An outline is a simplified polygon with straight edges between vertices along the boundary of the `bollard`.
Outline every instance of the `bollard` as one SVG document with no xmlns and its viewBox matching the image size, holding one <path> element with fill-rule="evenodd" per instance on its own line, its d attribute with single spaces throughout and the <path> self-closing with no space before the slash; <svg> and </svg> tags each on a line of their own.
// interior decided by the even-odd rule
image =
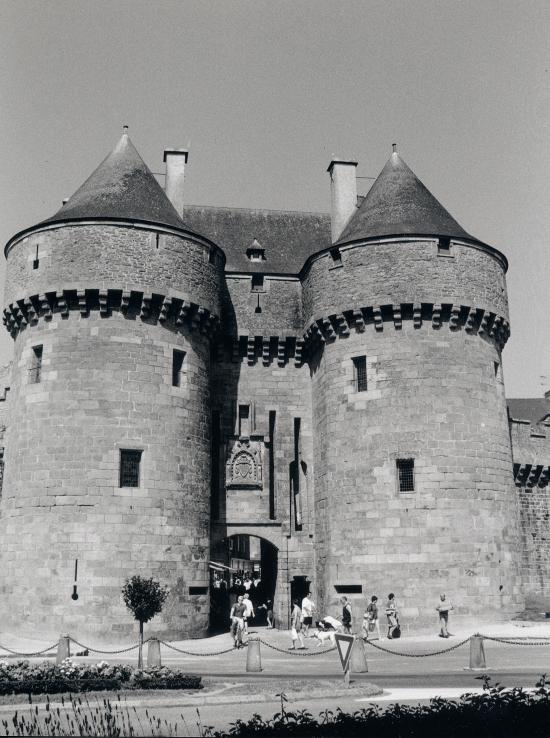
<svg viewBox="0 0 550 738">
<path fill-rule="evenodd" d="M 150 638 L 148 642 L 147 663 L 147 667 L 159 667 L 162 665 L 161 662 L 160 643 L 158 639 L 154 638 Z"/>
<path fill-rule="evenodd" d="M 260 641 L 258 637 L 249 637 L 248 644 L 246 670 L 248 672 L 258 672 L 262 671 L 261 662 Z"/>
<path fill-rule="evenodd" d="M 70 657 L 70 636 L 65 634 L 65 635 L 61 634 L 59 638 L 56 659 L 56 664 L 60 664 L 63 660 Z"/>
<path fill-rule="evenodd" d="M 469 668 L 473 670 L 481 670 L 486 668 L 486 664 L 483 641 L 483 637 L 478 634 L 476 634 L 470 637 L 470 663 Z"/>
<path fill-rule="evenodd" d="M 368 672 L 368 668 L 364 645 L 363 637 L 356 636 L 353 643 L 350 658 L 349 668 L 352 673 L 364 673 Z"/>
</svg>

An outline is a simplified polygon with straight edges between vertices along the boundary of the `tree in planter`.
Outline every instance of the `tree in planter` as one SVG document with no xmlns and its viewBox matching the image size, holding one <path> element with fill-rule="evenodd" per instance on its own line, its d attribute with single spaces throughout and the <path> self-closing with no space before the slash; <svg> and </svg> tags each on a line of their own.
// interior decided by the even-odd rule
<svg viewBox="0 0 550 738">
<path fill-rule="evenodd" d="M 152 578 L 148 579 L 138 576 L 133 576 L 131 579 L 127 579 L 122 590 L 123 599 L 127 607 L 138 621 L 140 625 L 139 638 L 138 668 L 143 668 L 143 659 L 142 655 L 143 643 L 143 624 L 151 620 L 156 614 L 161 612 L 164 603 L 169 592 L 168 588 L 163 586 Z"/>
</svg>

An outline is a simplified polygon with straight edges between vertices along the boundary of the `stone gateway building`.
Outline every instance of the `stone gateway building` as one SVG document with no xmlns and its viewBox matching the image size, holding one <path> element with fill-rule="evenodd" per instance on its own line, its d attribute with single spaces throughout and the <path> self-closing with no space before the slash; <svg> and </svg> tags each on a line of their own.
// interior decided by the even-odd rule
<svg viewBox="0 0 550 738">
<path fill-rule="evenodd" d="M 365 197 L 356 197 L 356 161 L 331 161 L 332 214 L 189 206 L 182 195 L 187 151 L 165 150 L 166 192 L 160 186 L 124 132 L 115 149 L 54 216 L 13 236 L 5 248 L 7 267 L 3 320 L 14 341 L 14 359 L 2 385 L 3 485 L 0 508 L 0 620 L 4 630 L 56 635 L 63 631 L 117 641 L 135 628 L 119 594 L 125 579 L 135 574 L 155 577 L 171 588 L 167 605 L 150 627 L 167 638 L 204 635 L 217 614 L 226 625 L 227 612 L 218 590 L 234 584 L 229 574 L 248 567 L 262 584 L 262 599 L 273 599 L 277 622 L 286 627 L 290 597 L 311 590 L 320 612 L 335 614 L 343 593 L 361 614 L 367 597 L 395 591 L 404 623 L 430 623 L 439 591 L 450 593 L 458 616 L 501 617 L 523 609 L 527 595 L 550 595 L 549 479 L 550 475 L 550 398 L 506 402 L 500 356 L 510 332 L 505 277 L 505 255 L 467 233 L 439 203 L 395 151 Z"/>
</svg>

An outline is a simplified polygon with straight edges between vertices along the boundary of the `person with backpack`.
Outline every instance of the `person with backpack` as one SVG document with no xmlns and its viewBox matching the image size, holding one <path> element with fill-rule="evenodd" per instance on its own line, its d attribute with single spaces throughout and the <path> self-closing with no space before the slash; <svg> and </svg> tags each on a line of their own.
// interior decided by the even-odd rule
<svg viewBox="0 0 550 738">
<path fill-rule="evenodd" d="M 351 605 L 345 596 L 340 600 L 343 607 L 342 618 L 342 625 L 344 633 L 351 634 L 352 620 L 352 609 Z"/>
<path fill-rule="evenodd" d="M 387 635 L 388 639 L 399 638 L 401 634 L 399 623 L 397 605 L 394 593 L 389 593 L 386 605 L 386 612 L 388 624 L 388 633 Z"/>
<path fill-rule="evenodd" d="M 376 629 L 378 636 L 378 640 L 384 640 L 381 636 L 380 629 L 378 607 L 377 603 L 378 599 L 376 595 L 373 595 L 364 614 L 363 625 L 364 640 L 368 640 L 369 633 L 374 631 Z"/>
</svg>

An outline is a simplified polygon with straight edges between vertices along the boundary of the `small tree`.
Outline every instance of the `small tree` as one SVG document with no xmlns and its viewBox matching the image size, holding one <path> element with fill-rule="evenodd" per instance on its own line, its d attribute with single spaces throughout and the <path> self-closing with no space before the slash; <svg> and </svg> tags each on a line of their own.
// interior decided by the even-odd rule
<svg viewBox="0 0 550 738">
<path fill-rule="evenodd" d="M 142 655 L 143 641 L 143 624 L 149 621 L 157 614 L 161 612 L 164 603 L 169 592 L 168 588 L 163 586 L 152 578 L 148 579 L 138 576 L 133 576 L 130 580 L 126 579 L 122 592 L 123 598 L 126 605 L 140 625 L 139 638 L 138 668 L 143 668 L 143 659 Z"/>
</svg>

